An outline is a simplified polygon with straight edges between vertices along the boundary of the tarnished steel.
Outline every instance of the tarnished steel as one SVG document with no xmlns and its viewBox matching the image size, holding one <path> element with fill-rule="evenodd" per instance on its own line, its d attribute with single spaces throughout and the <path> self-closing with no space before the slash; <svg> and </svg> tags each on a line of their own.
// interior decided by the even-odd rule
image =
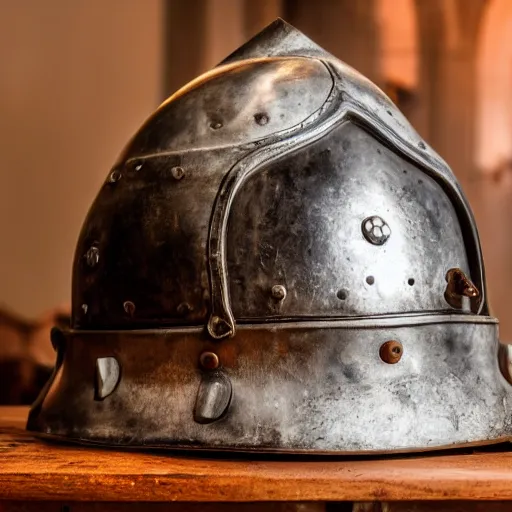
<svg viewBox="0 0 512 512">
<path fill-rule="evenodd" d="M 71 329 L 54 334 L 59 360 L 53 377 L 31 411 L 28 428 L 57 438 L 104 445 L 221 450 L 332 453 L 384 453 L 431 450 L 503 441 L 512 438 L 510 351 L 498 342 L 497 321 L 489 316 L 481 251 L 476 226 L 467 201 L 447 164 L 422 140 L 388 98 L 369 81 L 279 19 L 227 59 L 171 96 L 145 123 L 116 161 L 88 214 L 77 245 L 73 271 L 73 312 Z M 117 362 L 119 371 L 115 387 L 105 386 L 112 373 L 97 361 Z"/>
<path fill-rule="evenodd" d="M 512 430 L 510 386 L 497 370 L 496 322 L 484 317 L 471 315 L 422 316 L 418 317 L 239 325 L 236 336 L 216 343 L 225 376 L 229 376 L 233 391 L 230 403 L 222 418 L 204 428 L 195 419 L 199 391 L 204 409 L 220 411 L 228 393 L 214 373 L 197 371 L 199 354 L 210 343 L 202 328 L 178 328 L 166 331 L 95 332 L 91 331 L 67 332 L 62 365 L 57 369 L 51 397 L 43 402 L 41 410 L 31 417 L 30 428 L 77 441 L 117 446 L 121 445 L 236 450 L 342 452 L 387 452 L 449 448 L 470 443 L 492 443 L 508 439 Z M 95 360 L 107 350 L 116 353 L 123 372 L 116 391 L 103 401 L 95 401 L 92 392 Z M 404 348 L 402 358 L 397 364 L 388 364 L 380 358 L 381 345 L 390 340 L 400 341 Z"/>
</svg>

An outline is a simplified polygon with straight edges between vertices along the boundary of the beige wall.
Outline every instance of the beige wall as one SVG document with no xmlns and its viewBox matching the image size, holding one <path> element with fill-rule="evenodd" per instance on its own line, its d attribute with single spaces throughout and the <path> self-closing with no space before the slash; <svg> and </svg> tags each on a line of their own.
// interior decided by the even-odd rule
<svg viewBox="0 0 512 512">
<path fill-rule="evenodd" d="M 0 0 L 0 148 L 2 157 L 0 165 L 0 303 L 26 315 L 34 315 L 69 299 L 71 264 L 76 240 L 86 212 L 115 158 L 129 138 L 161 100 L 162 33 L 163 29 L 162 0 Z"/>
</svg>

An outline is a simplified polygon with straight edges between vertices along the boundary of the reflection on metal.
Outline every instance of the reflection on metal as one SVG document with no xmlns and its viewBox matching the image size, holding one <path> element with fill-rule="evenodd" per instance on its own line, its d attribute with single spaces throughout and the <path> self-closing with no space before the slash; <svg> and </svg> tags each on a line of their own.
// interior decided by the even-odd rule
<svg viewBox="0 0 512 512">
<path fill-rule="evenodd" d="M 232 391 L 232 387 L 230 379 L 225 373 L 219 371 L 214 373 L 208 373 L 203 376 L 197 394 L 194 412 L 194 420 L 198 423 L 204 424 L 213 422 L 221 418 L 228 408 L 231 399 Z"/>
<path fill-rule="evenodd" d="M 447 284 L 444 296 L 447 302 L 454 308 L 470 312 L 473 308 L 471 306 L 471 300 L 478 298 L 480 294 L 479 291 L 473 283 L 460 268 L 452 268 L 447 272 L 446 277 Z"/>
<path fill-rule="evenodd" d="M 96 373 L 95 400 L 102 400 L 111 394 L 118 384 L 120 376 L 120 368 L 117 360 L 113 357 L 104 357 L 96 359 Z"/>
</svg>

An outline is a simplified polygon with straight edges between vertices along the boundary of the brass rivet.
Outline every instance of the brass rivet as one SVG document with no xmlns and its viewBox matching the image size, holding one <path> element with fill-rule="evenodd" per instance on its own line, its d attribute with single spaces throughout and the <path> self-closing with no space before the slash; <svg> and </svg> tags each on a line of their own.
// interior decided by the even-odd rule
<svg viewBox="0 0 512 512">
<path fill-rule="evenodd" d="M 379 355 L 383 361 L 389 364 L 395 364 L 399 362 L 402 356 L 403 352 L 403 347 L 401 343 L 395 340 L 391 340 L 384 343 L 380 348 Z"/>
<path fill-rule="evenodd" d="M 274 285 L 271 290 L 272 296 L 275 299 L 281 301 L 285 299 L 287 294 L 286 288 L 284 286 L 280 285 Z"/>
<path fill-rule="evenodd" d="M 218 355 L 212 352 L 204 352 L 200 355 L 199 362 L 203 369 L 208 370 L 213 370 L 218 368 L 219 364 L 219 359 Z"/>
</svg>

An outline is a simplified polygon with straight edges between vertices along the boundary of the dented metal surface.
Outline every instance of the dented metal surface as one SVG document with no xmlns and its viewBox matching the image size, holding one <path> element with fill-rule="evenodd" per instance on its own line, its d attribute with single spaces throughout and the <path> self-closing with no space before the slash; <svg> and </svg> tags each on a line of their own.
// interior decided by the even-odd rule
<svg viewBox="0 0 512 512">
<path fill-rule="evenodd" d="M 477 231 L 469 205 L 449 167 L 425 144 L 386 96 L 366 79 L 279 19 L 213 70 L 190 83 L 166 101 L 131 140 L 110 172 L 84 223 L 74 260 L 72 330 L 59 334 L 58 364 L 53 378 L 32 410 L 27 428 L 58 438 L 105 445 L 256 451 L 331 453 L 382 453 L 439 449 L 509 440 L 512 434 L 509 351 L 498 343 L 496 320 L 488 316 L 484 271 Z M 122 372 L 112 388 L 114 372 L 96 362 L 115 360 Z"/>
</svg>

